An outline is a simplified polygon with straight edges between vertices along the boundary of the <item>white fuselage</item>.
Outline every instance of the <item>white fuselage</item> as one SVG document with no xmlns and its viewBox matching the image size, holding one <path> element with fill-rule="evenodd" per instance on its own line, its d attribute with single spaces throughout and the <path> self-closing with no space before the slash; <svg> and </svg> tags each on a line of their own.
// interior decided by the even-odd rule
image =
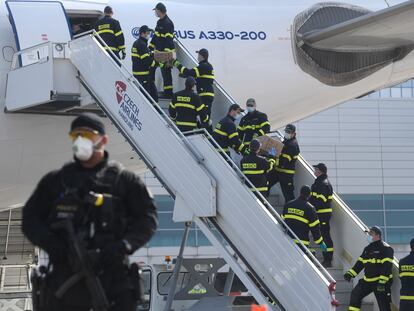
<svg viewBox="0 0 414 311">
<path fill-rule="evenodd" d="M 214 65 L 216 78 L 241 105 L 246 99 L 252 97 L 256 98 L 258 109 L 267 113 L 273 127 L 278 128 L 289 122 L 298 120 L 350 99 L 412 77 L 414 71 L 413 52 L 402 60 L 385 67 L 366 78 L 346 86 L 334 87 L 323 84 L 310 75 L 303 72 L 294 60 L 291 43 L 291 25 L 296 15 L 318 2 L 313 0 L 243 0 L 209 1 L 171 0 L 166 2 L 168 14 L 175 24 L 177 36 L 191 52 L 206 47 L 210 52 L 210 62 Z M 0 209 L 24 202 L 39 178 L 48 171 L 57 167 L 70 158 L 70 142 L 66 135 L 71 119 L 65 116 L 6 114 L 1 111 L 0 119 Z M 115 0 L 109 2 L 115 12 L 114 17 L 120 21 L 125 35 L 128 55 L 125 61 L 130 66 L 130 48 L 135 39 L 133 34 L 137 27 L 146 24 L 153 28 L 157 20 L 153 13 L 154 1 L 146 0 Z M 0 95 L 0 106 L 4 108 L 7 75 L 16 46 L 12 28 L 8 19 L 5 3 L 0 1 Z M 133 155 L 129 147 L 113 128 L 109 130 L 113 141 L 110 147 L 115 158 L 121 160 L 129 167 L 137 166 L 138 160 L 130 159 Z M 61 1 L 68 12 L 101 11 L 106 4 L 105 1 Z M 384 0 L 352 0 L 347 2 L 367 8 L 374 11 L 387 7 Z M 26 89 L 22 84 L 22 93 Z"/>
</svg>

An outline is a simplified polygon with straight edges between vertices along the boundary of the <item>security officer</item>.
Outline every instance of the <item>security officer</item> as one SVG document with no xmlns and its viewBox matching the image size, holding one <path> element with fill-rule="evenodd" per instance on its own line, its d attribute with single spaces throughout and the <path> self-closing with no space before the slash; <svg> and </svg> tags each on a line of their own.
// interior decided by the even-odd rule
<svg viewBox="0 0 414 311">
<path fill-rule="evenodd" d="M 98 20 L 94 28 L 95 30 L 101 37 L 108 47 L 105 47 L 105 49 L 111 49 L 116 56 L 121 59 L 125 59 L 126 55 L 125 50 L 125 41 L 122 29 L 118 20 L 112 18 L 113 14 L 113 10 L 110 6 L 106 6 L 104 10 L 104 17 Z"/>
<path fill-rule="evenodd" d="M 264 135 L 270 132 L 270 124 L 268 118 L 266 114 L 257 110 L 256 102 L 254 98 L 249 98 L 246 103 L 246 109 L 248 113 L 242 118 L 239 124 L 238 129 L 239 135 L 241 139 L 245 145 L 249 145 L 252 140 L 256 138 Z"/>
<path fill-rule="evenodd" d="M 309 201 L 316 209 L 319 219 L 321 223 L 321 232 L 324 240 L 327 245 L 327 252 L 324 252 L 323 255 L 324 260 L 322 264 L 327 268 L 332 267 L 333 253 L 334 252 L 333 243 L 330 232 L 330 221 L 332 214 L 332 208 L 331 204 L 333 196 L 333 189 L 328 179 L 327 172 L 327 168 L 324 163 L 320 163 L 313 166 L 315 170 L 316 179 L 314 183 L 311 187 L 311 196 Z"/>
<path fill-rule="evenodd" d="M 410 311 L 414 310 L 414 239 L 412 239 L 410 243 L 411 251 L 409 255 L 399 261 L 399 273 L 402 285 L 400 294 L 400 311 Z"/>
<path fill-rule="evenodd" d="M 156 26 L 154 35 L 151 42 L 149 46 L 153 50 L 166 52 L 175 50 L 175 46 L 173 41 L 174 35 L 174 24 L 168 16 L 166 6 L 160 2 L 156 6 L 153 10 L 155 11 L 155 14 L 159 19 Z M 166 66 L 166 64 L 160 64 L 164 85 L 164 96 L 167 98 L 172 98 L 173 93 L 173 89 L 171 67 Z"/>
<path fill-rule="evenodd" d="M 196 80 L 192 77 L 187 77 L 185 84 L 185 89 L 181 91 L 174 94 L 173 99 L 169 107 L 169 112 L 171 119 L 175 122 L 177 126 L 182 132 L 191 131 L 197 129 L 197 117 L 199 117 L 202 125 L 206 128 L 209 124 L 209 117 L 208 117 L 205 105 L 200 102 L 199 96 L 195 93 L 193 89 L 196 84 Z"/>
<path fill-rule="evenodd" d="M 207 108 L 207 112 L 210 118 L 211 114 L 212 104 L 214 100 L 214 79 L 215 79 L 213 66 L 208 62 L 209 54 L 207 49 L 203 48 L 196 52 L 198 55 L 198 59 L 199 65 L 191 69 L 185 67 L 177 60 L 174 61 L 174 65 L 179 71 L 181 77 L 186 77 L 191 76 L 197 79 L 197 91 L 201 101 Z"/>
<path fill-rule="evenodd" d="M 230 149 L 228 148 L 233 148 L 236 152 L 240 154 L 244 154 L 248 151 L 248 147 L 243 144 L 240 140 L 235 123 L 235 121 L 240 119 L 241 114 L 244 110 L 237 104 L 232 104 L 229 109 L 227 116 L 222 119 L 217 123 L 213 132 L 213 137 L 214 139 L 225 153 L 230 157 Z"/>
<path fill-rule="evenodd" d="M 251 143 L 249 147 L 251 153 L 244 155 L 241 161 L 241 170 L 248 178 L 254 186 L 263 196 L 267 197 L 268 193 L 268 188 L 267 173 L 272 170 L 276 162 L 274 158 L 276 155 L 276 150 L 273 148 L 269 154 L 269 159 L 258 155 L 259 150 L 261 145 L 258 140 L 254 139 Z M 254 188 L 250 190 L 254 191 Z"/>
<path fill-rule="evenodd" d="M 158 94 L 157 89 L 154 82 L 155 77 L 154 74 L 156 63 L 153 54 L 148 47 L 148 40 L 152 30 L 146 25 L 142 25 L 139 30 L 139 38 L 134 43 L 131 52 L 132 61 L 133 69 L 133 75 L 140 83 L 156 102 L 158 101 Z"/>
<path fill-rule="evenodd" d="M 374 292 L 376 298 L 379 306 L 380 311 L 391 311 L 391 295 L 392 273 L 392 269 L 394 250 L 382 241 L 382 232 L 380 228 L 376 226 L 370 228 L 368 237 L 369 245 L 364 250 L 352 269 L 351 269 L 344 275 L 344 279 L 349 282 L 353 278 L 357 276 L 365 268 L 365 275 L 358 283 L 356 287 L 352 290 L 349 307 L 349 311 L 359 311 L 361 307 L 361 303 L 364 297 Z"/>
<path fill-rule="evenodd" d="M 309 238 L 309 234 L 311 231 L 315 243 L 319 245 L 322 250 L 325 251 L 327 247 L 323 240 L 320 230 L 320 223 L 315 209 L 308 201 L 311 191 L 309 186 L 305 185 L 300 189 L 300 197 L 285 204 L 282 216 L 286 223 L 306 247 L 309 247 L 310 243 Z M 295 244 L 301 243 L 295 239 Z"/>
<path fill-rule="evenodd" d="M 296 127 L 292 124 L 288 124 L 285 128 L 284 140 L 283 142 L 284 146 L 279 157 L 279 161 L 274 170 L 270 172 L 268 177 L 269 183 L 269 191 L 276 183 L 280 182 L 281 187 L 286 203 L 294 199 L 294 183 L 295 165 L 299 155 L 300 151 L 298 143 L 296 137 Z"/>
<path fill-rule="evenodd" d="M 137 299 L 130 287 L 135 286 L 125 264 L 127 257 L 146 244 L 155 232 L 157 225 L 157 212 L 147 188 L 135 174 L 122 168 L 120 164 L 109 160 L 109 156 L 105 149 L 108 140 L 103 123 L 94 114 L 82 114 L 72 122 L 69 134 L 73 144 L 74 160 L 58 170 L 52 171 L 43 177 L 24 207 L 22 229 L 26 237 L 35 245 L 45 250 L 49 255 L 49 263 L 53 268 L 49 270 L 47 277 L 47 287 L 43 301 L 48 304 L 40 310 L 53 311 L 84 311 L 91 309 L 91 297 L 84 279 L 68 286 L 68 281 L 74 274 L 71 264 L 73 258 L 68 253 L 68 237 L 65 231 L 56 230 L 56 225 L 62 221 L 71 220 L 77 235 L 81 237 L 89 254 L 95 254 L 93 262 L 97 274 L 111 306 L 109 311 L 135 311 Z M 87 202 L 93 192 L 101 201 L 98 208 L 90 206 Z M 60 298 L 55 295 L 59 289 L 61 293 Z"/>
</svg>

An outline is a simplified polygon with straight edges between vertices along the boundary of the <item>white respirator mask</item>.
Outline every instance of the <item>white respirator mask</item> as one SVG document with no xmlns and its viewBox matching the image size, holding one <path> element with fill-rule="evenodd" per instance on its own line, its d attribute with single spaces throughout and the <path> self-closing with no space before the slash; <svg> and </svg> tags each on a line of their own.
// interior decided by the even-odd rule
<svg viewBox="0 0 414 311">
<path fill-rule="evenodd" d="M 241 114 L 237 114 L 235 117 L 235 120 L 239 121 L 242 117 L 242 115 Z"/>
<path fill-rule="evenodd" d="M 367 240 L 369 244 L 373 242 L 373 237 L 370 235 L 368 235 L 367 238 Z"/>
<path fill-rule="evenodd" d="M 254 112 L 256 110 L 255 107 L 247 107 L 246 110 L 250 113 Z"/>
<path fill-rule="evenodd" d="M 73 143 L 72 149 L 76 158 L 81 161 L 86 161 L 90 160 L 93 154 L 96 147 L 100 142 L 101 140 L 97 141 L 95 144 L 89 139 L 85 138 L 81 136 L 78 136 Z"/>
<path fill-rule="evenodd" d="M 284 136 L 284 138 L 288 140 L 291 139 L 291 134 L 290 133 L 286 133 L 285 131 Z"/>
</svg>

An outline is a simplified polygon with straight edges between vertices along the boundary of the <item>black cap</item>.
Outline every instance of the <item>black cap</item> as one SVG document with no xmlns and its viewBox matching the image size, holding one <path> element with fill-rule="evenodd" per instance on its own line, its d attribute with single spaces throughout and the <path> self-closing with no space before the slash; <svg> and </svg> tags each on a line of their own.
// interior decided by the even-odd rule
<svg viewBox="0 0 414 311">
<path fill-rule="evenodd" d="M 377 226 L 373 226 L 368 229 L 370 230 L 366 230 L 367 233 L 371 233 L 372 232 L 380 236 L 382 236 L 382 229 L 381 231 L 380 227 Z"/>
<path fill-rule="evenodd" d="M 165 13 L 167 11 L 166 6 L 162 3 L 161 2 L 157 3 L 157 4 L 153 10 L 158 10 L 163 13 Z"/>
<path fill-rule="evenodd" d="M 301 187 L 300 192 L 301 196 L 308 197 L 309 197 L 311 193 L 311 188 L 309 187 L 311 186 L 305 185 Z"/>
<path fill-rule="evenodd" d="M 313 165 L 313 167 L 318 169 L 325 174 L 327 173 L 327 166 L 323 163 L 318 163 L 317 165 Z"/>
<path fill-rule="evenodd" d="M 410 245 L 411 249 L 413 249 L 414 251 L 414 238 L 410 241 Z"/>
<path fill-rule="evenodd" d="M 228 109 L 229 113 L 230 111 L 240 109 L 241 112 L 244 112 L 244 108 L 243 110 L 238 104 L 233 104 L 229 107 L 229 111 Z"/>
<path fill-rule="evenodd" d="M 196 81 L 194 77 L 190 76 L 186 78 L 185 85 L 187 87 L 192 87 L 190 88 L 194 87 L 195 84 L 196 86 Z"/>
<path fill-rule="evenodd" d="M 104 9 L 104 13 L 107 14 L 112 14 L 113 12 L 113 10 L 111 6 L 106 6 Z"/>
<path fill-rule="evenodd" d="M 154 30 L 150 29 L 147 25 L 142 25 L 139 30 L 139 32 L 140 34 L 148 32 L 152 32 Z"/>
<path fill-rule="evenodd" d="M 203 57 L 203 58 L 207 60 L 209 56 L 209 53 L 207 49 L 203 48 L 198 51 L 195 52 L 199 54 Z"/>
<path fill-rule="evenodd" d="M 249 147 L 251 151 L 255 152 L 260 149 L 261 144 L 259 140 L 255 139 L 253 139 L 250 143 Z"/>
<path fill-rule="evenodd" d="M 83 113 L 80 115 L 72 121 L 71 126 L 71 131 L 72 131 L 78 128 L 88 128 L 97 132 L 102 135 L 106 134 L 105 133 L 105 127 L 103 123 L 100 118 L 96 115 L 91 113 Z"/>
<path fill-rule="evenodd" d="M 296 128 L 295 125 L 291 124 L 290 124 L 286 125 L 284 132 L 285 131 L 287 133 L 291 134 L 296 132 Z"/>
</svg>

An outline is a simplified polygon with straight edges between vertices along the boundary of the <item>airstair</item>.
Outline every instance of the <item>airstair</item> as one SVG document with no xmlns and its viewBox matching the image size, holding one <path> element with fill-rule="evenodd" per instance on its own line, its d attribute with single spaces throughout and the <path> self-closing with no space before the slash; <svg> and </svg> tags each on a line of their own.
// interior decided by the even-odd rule
<svg viewBox="0 0 414 311">
<path fill-rule="evenodd" d="M 314 256 L 302 252 L 288 235 L 289 230 L 274 208 L 261 196 L 250 191 L 248 182 L 236 165 L 230 166 L 218 152 L 207 132 L 196 132 L 184 135 L 176 127 L 165 113 L 166 103 L 156 103 L 148 100 L 148 95 L 127 69 L 121 64 L 114 61 L 103 48 L 104 44 L 96 34 L 88 34 L 64 45 L 65 55 L 58 54 L 59 63 L 70 61 L 83 88 L 89 92 L 100 108 L 124 136 L 148 167 L 175 199 L 173 219 L 178 222 L 195 222 L 254 297 L 258 303 L 267 305 L 269 309 L 295 311 L 304 310 L 321 311 L 335 310 L 335 292 L 336 282 L 331 273 L 337 278 L 356 261 L 366 243 L 366 227 L 338 196 L 334 195 L 332 227 L 335 246 L 335 268 L 328 271 L 321 266 Z M 225 114 L 228 108 L 234 101 L 217 82 L 215 88 L 216 98 L 212 116 L 214 121 Z M 311 166 L 301 157 L 297 163 L 296 185 L 313 184 L 314 177 Z M 177 57 L 183 65 L 190 67 L 196 65 L 195 60 L 182 44 L 176 41 Z M 8 112 L 17 112 L 30 108 L 30 104 L 20 107 L 15 103 L 7 107 Z M 396 276 L 393 287 L 393 301 L 397 304 L 399 285 Z M 344 299 L 351 289 L 344 284 Z M 176 76 L 173 85 L 183 85 Z M 44 63 L 31 64 L 32 70 Z M 49 57 L 46 61 L 54 62 L 54 57 Z M 72 109 L 64 104 L 64 111 Z M 55 104 L 52 109 L 58 109 L 59 104 Z M 397 274 L 396 262 L 393 268 Z"/>
</svg>

